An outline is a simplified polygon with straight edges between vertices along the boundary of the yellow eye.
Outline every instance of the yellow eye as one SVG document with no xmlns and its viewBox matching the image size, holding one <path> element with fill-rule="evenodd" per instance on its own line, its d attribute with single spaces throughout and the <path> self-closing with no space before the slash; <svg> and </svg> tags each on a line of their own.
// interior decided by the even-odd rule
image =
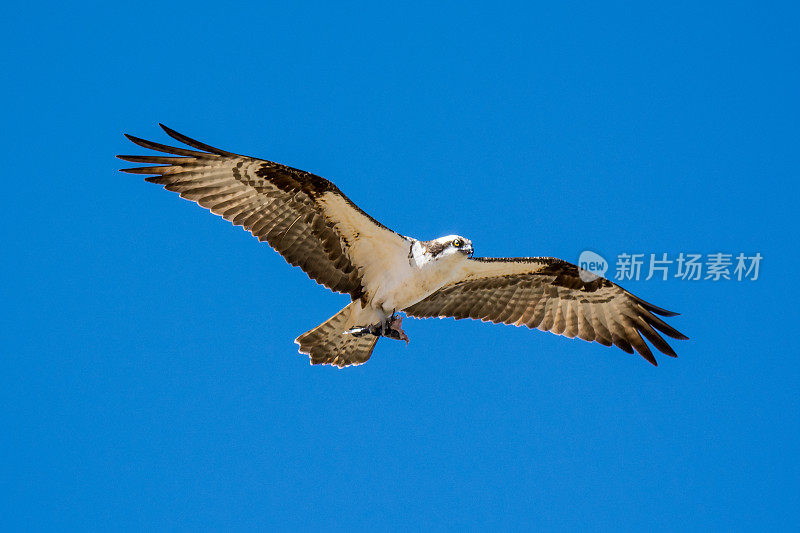
<svg viewBox="0 0 800 533">
<path fill-rule="evenodd" d="M 463 241 L 459 239 L 455 239 L 453 242 L 453 246 L 457 248 L 459 248 L 463 245 Z"/>
</svg>

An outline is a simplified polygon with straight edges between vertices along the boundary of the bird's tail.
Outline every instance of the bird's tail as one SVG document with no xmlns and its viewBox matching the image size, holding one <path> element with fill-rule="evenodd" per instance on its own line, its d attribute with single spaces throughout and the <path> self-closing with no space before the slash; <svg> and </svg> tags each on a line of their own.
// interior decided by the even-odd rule
<svg viewBox="0 0 800 533">
<path fill-rule="evenodd" d="M 358 302 L 352 302 L 325 322 L 299 336 L 295 341 L 299 346 L 299 352 L 310 356 L 310 364 L 328 364 L 335 365 L 341 368 L 346 366 L 363 364 L 369 359 L 377 341 L 378 337 L 369 334 L 357 337 L 344 332 L 353 326 L 351 317 L 360 307 Z"/>
</svg>

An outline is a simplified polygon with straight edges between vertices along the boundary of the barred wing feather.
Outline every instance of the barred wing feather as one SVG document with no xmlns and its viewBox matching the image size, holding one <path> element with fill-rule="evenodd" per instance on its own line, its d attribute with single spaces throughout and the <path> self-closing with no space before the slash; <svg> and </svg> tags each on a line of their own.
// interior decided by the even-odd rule
<svg viewBox="0 0 800 533">
<path fill-rule="evenodd" d="M 387 228 L 362 211 L 331 182 L 313 174 L 273 162 L 223 151 L 187 137 L 165 126 L 160 125 L 168 135 L 193 149 L 169 146 L 126 135 L 128 139 L 139 146 L 170 155 L 121 155 L 117 157 L 126 161 L 149 164 L 142 167 L 123 169 L 124 172 L 150 175 L 146 181 L 163 185 L 167 190 L 178 192 L 181 197 L 195 202 L 236 225 L 244 227 L 261 241 L 265 241 L 277 251 L 291 264 L 300 267 L 312 279 L 334 291 L 350 294 L 353 300 L 365 297 L 369 279 L 377 277 L 400 257 L 407 255 L 409 240 Z"/>
<path fill-rule="evenodd" d="M 678 339 L 688 339 L 658 316 L 673 316 L 677 314 L 648 303 L 601 276 L 585 282 L 577 266 L 558 259 L 544 257 L 540 258 L 471 258 L 457 279 L 421 301 L 404 310 L 408 315 L 419 318 L 440 317 L 468 318 L 540 329 L 571 338 L 575 337 L 609 346 L 614 345 L 629 353 L 637 352 L 655 366 L 656 360 L 644 339 L 665 354 L 675 357 L 675 352 L 659 333 Z"/>
</svg>

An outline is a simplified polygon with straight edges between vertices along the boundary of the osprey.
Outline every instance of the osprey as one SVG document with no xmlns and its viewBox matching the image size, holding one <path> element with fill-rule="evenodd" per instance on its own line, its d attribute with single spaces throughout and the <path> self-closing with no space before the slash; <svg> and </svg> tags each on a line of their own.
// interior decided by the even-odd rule
<svg viewBox="0 0 800 533">
<path fill-rule="evenodd" d="M 273 162 L 224 151 L 189 138 L 161 124 L 166 134 L 193 149 L 169 146 L 126 135 L 129 140 L 142 147 L 170 155 L 119 155 L 120 160 L 151 165 L 121 170 L 130 173 L 151 175 L 145 181 L 160 184 L 251 232 L 260 241 L 265 241 L 291 264 L 300 267 L 312 279 L 331 290 L 350 295 L 351 302 L 327 321 L 296 338 L 300 353 L 309 354 L 311 364 L 329 364 L 341 367 L 366 363 L 381 336 L 409 342 L 397 312 L 413 317 L 454 317 L 525 326 L 620 348 L 629 353 L 637 352 L 654 365 L 658 364 L 643 337 L 660 351 L 675 358 L 675 352 L 658 332 L 676 339 L 688 339 L 658 316 L 677 315 L 640 299 L 607 279 L 592 275 L 563 260 L 547 257 L 497 258 L 474 257 L 471 240 L 453 234 L 427 242 L 395 233 L 360 209 L 331 182 L 307 172 Z"/>
</svg>

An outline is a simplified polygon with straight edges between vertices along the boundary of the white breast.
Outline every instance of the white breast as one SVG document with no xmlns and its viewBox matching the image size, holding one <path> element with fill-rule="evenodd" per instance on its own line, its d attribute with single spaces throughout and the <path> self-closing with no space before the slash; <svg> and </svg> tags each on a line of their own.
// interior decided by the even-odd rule
<svg viewBox="0 0 800 533">
<path fill-rule="evenodd" d="M 453 279 L 467 258 L 461 254 L 452 255 L 435 260 L 423 253 L 418 243 L 414 243 L 411 249 L 410 257 L 388 270 L 375 291 L 371 302 L 373 306 L 382 308 L 388 313 L 408 307 L 420 301 L 436 291 Z"/>
</svg>

